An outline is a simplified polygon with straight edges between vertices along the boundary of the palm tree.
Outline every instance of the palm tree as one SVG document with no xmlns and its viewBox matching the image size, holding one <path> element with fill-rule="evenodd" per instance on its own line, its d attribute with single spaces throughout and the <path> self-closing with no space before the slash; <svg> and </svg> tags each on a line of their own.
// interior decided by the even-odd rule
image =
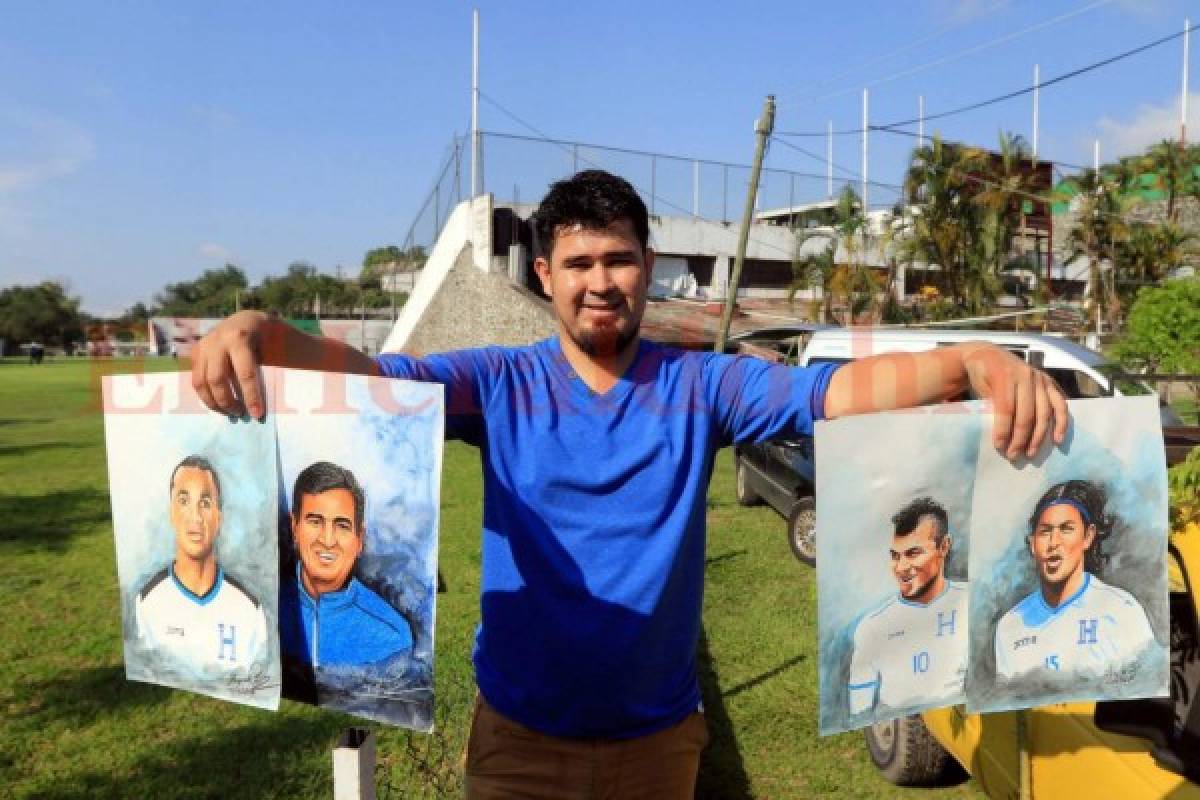
<svg viewBox="0 0 1200 800">
<path fill-rule="evenodd" d="M 1180 195 L 1193 193 L 1194 180 L 1192 174 L 1192 162 L 1189 157 L 1189 151 L 1182 150 L 1178 143 L 1170 140 L 1164 140 L 1148 149 L 1140 161 L 1141 168 L 1156 172 L 1160 178 L 1167 196 L 1166 216 L 1169 222 L 1177 222 L 1177 201 Z"/>
<path fill-rule="evenodd" d="M 832 230 L 804 231 L 798 233 L 796 240 L 796 256 L 793 261 L 794 278 L 789 290 L 789 300 L 793 300 L 797 292 L 805 288 L 820 286 L 822 290 L 821 318 L 825 322 L 831 317 L 833 301 L 838 298 L 843 301 L 848 311 L 845 322 L 852 322 L 857 316 L 875 305 L 878 286 L 869 268 L 863 262 L 862 255 L 870 243 L 867 221 L 860 199 L 852 187 L 847 185 L 843 189 L 833 210 L 834 216 Z M 827 245 L 820 251 L 799 255 L 805 243 L 815 239 L 827 239 Z M 837 263 L 839 250 L 845 255 L 845 263 Z"/>
<path fill-rule="evenodd" d="M 1098 319 L 1103 312 L 1113 327 L 1120 315 L 1121 301 L 1117 293 L 1115 276 L 1120 246 L 1129 239 L 1129 230 L 1121 215 L 1124 203 L 1120 196 L 1120 188 L 1115 181 L 1089 168 L 1073 179 L 1080 190 L 1080 206 L 1074 227 L 1068 232 L 1068 244 L 1071 250 L 1068 260 L 1085 255 L 1089 260 L 1088 298 L 1089 312 L 1094 311 Z M 1106 260 L 1110 266 L 1107 279 L 1101 266 Z"/>
<path fill-rule="evenodd" d="M 980 310 L 989 295 L 993 294 L 987 264 L 989 248 L 982 247 L 980 241 L 984 211 L 973 199 L 979 193 L 980 179 L 987 172 L 987 156 L 982 150 L 943 142 L 936 134 L 928 144 L 914 149 L 904 181 L 905 202 L 920 208 L 911 217 L 907 236 L 898 243 L 897 255 L 909 263 L 922 262 L 940 267 L 949 295 L 959 307 L 968 311 Z"/>
</svg>

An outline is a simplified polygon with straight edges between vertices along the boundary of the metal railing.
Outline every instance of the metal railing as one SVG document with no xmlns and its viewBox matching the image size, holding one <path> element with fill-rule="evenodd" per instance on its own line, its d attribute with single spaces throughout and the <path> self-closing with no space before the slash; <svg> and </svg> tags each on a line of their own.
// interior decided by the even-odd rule
<svg viewBox="0 0 1200 800">
<path fill-rule="evenodd" d="M 628 179 L 640 193 L 652 215 L 692 217 L 735 224 L 746 197 L 751 171 L 750 165 L 579 142 L 498 132 L 481 132 L 481 170 L 483 191 L 492 193 L 500 203 L 537 204 L 552 183 L 588 168 L 602 168 Z M 439 166 L 433 183 L 403 239 L 403 248 L 422 247 L 429 252 L 455 205 L 469 197 L 469 136 L 454 136 Z M 770 168 L 763 168 L 757 203 L 759 210 L 785 208 L 828 199 L 826 175 Z M 853 179 L 837 178 L 834 184 L 835 193 L 847 182 L 854 184 Z"/>
</svg>

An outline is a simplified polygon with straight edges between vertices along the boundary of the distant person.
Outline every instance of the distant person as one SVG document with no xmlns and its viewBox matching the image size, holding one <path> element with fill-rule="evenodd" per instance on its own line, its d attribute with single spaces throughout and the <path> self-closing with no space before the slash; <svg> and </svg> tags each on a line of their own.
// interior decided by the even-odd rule
<svg viewBox="0 0 1200 800">
<path fill-rule="evenodd" d="M 413 636 L 409 621 L 386 601 L 354 576 L 354 568 L 363 548 L 365 496 L 352 471 L 323 460 L 307 467 L 297 476 L 293 490 L 290 522 L 293 542 L 298 561 L 295 574 L 282 579 L 280 603 L 282 655 L 301 666 L 320 667 L 376 664 L 412 650 Z"/>
<path fill-rule="evenodd" d="M 38 342 L 33 342 L 29 348 L 30 365 L 42 364 L 44 355 L 44 349 L 42 344 Z"/>
<path fill-rule="evenodd" d="M 1099 675 L 1132 662 L 1155 641 L 1145 610 L 1129 592 L 1102 582 L 1097 576 L 1108 559 L 1100 546 L 1113 529 L 1114 517 L 1105 513 L 1106 494 L 1100 486 L 1085 480 L 1070 480 L 1051 487 L 1038 502 L 1031 517 L 1027 545 L 1039 577 L 1039 587 L 1000 618 L 995 635 L 996 674 L 1002 680 L 1010 680 L 1035 673 L 1081 673 Z"/>
<path fill-rule="evenodd" d="M 850 711 L 855 714 L 880 708 L 903 709 L 927 704 L 959 694 L 964 686 L 968 651 L 967 628 L 967 590 L 963 583 L 948 580 L 943 571 L 952 546 L 946 510 L 930 497 L 920 497 L 907 504 L 892 517 L 894 530 L 890 550 L 891 569 L 898 586 L 898 594 L 859 622 L 853 636 L 854 645 L 848 690 Z"/>
<path fill-rule="evenodd" d="M 135 606 L 137 634 L 144 644 L 187 664 L 211 670 L 225 670 L 249 665 L 265 657 L 268 639 L 265 616 L 259 602 L 219 565 L 215 554 L 222 522 L 220 478 L 209 460 L 194 454 L 182 460 L 171 473 L 169 519 L 175 533 L 176 554 L 173 562 L 149 579 L 138 593 Z"/>
</svg>

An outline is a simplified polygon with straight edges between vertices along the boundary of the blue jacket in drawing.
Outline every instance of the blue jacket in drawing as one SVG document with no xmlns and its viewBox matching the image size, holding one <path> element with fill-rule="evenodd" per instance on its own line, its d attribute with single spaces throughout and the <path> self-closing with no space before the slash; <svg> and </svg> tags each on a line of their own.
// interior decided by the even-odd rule
<svg viewBox="0 0 1200 800">
<path fill-rule="evenodd" d="M 296 578 L 285 582 L 280 591 L 280 641 L 282 653 L 286 656 L 307 662 L 316 667 L 367 665 L 384 661 L 412 649 L 413 637 L 409 621 L 376 593 L 352 577 L 343 590 L 321 594 L 316 600 L 306 591 L 300 579 L 297 566 Z"/>
</svg>

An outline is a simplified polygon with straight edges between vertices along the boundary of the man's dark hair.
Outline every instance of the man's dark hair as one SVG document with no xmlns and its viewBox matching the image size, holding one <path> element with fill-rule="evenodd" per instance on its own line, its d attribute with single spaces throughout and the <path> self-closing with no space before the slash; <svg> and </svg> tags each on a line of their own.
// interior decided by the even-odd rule
<svg viewBox="0 0 1200 800">
<path fill-rule="evenodd" d="M 222 506 L 222 494 L 219 476 L 212 464 L 204 456 L 194 455 L 189 455 L 176 465 L 171 474 L 169 482 L 169 494 L 173 489 L 175 476 L 180 469 L 186 467 L 199 469 L 207 472 L 211 475 L 217 493 L 216 502 L 219 510 Z"/>
<path fill-rule="evenodd" d="M 1083 569 L 1098 576 L 1109 560 L 1109 556 L 1102 551 L 1102 543 L 1111 533 L 1116 522 L 1115 515 L 1104 513 L 1108 495 L 1101 486 L 1087 480 L 1069 480 L 1050 487 L 1039 500 L 1029 520 L 1030 536 L 1036 531 L 1041 516 L 1048 507 L 1058 504 L 1066 504 L 1076 508 L 1084 524 L 1094 526 L 1096 531 L 1093 542 L 1085 552 Z"/>
<path fill-rule="evenodd" d="M 911 501 L 892 516 L 891 520 L 894 527 L 894 536 L 904 536 L 913 532 L 918 526 L 923 518 L 932 517 L 936 522 L 936 529 L 934 535 L 934 542 L 939 545 L 948 533 L 948 515 L 943 506 L 929 496 L 917 498 Z"/>
<path fill-rule="evenodd" d="M 294 484 L 291 513 L 294 520 L 298 519 L 304 495 L 316 495 L 332 490 L 343 489 L 350 492 L 354 501 L 356 530 L 362 535 L 365 501 L 364 493 L 351 471 L 328 461 L 320 461 L 312 464 L 300 472 Z"/>
<path fill-rule="evenodd" d="M 649 235 L 648 213 L 644 203 L 631 184 L 622 178 L 602 170 L 585 170 L 552 185 L 532 218 L 538 255 L 549 260 L 553 248 L 555 235 L 560 227 L 578 225 L 590 230 L 604 230 L 624 218 L 630 221 L 643 250 L 647 248 Z"/>
</svg>

